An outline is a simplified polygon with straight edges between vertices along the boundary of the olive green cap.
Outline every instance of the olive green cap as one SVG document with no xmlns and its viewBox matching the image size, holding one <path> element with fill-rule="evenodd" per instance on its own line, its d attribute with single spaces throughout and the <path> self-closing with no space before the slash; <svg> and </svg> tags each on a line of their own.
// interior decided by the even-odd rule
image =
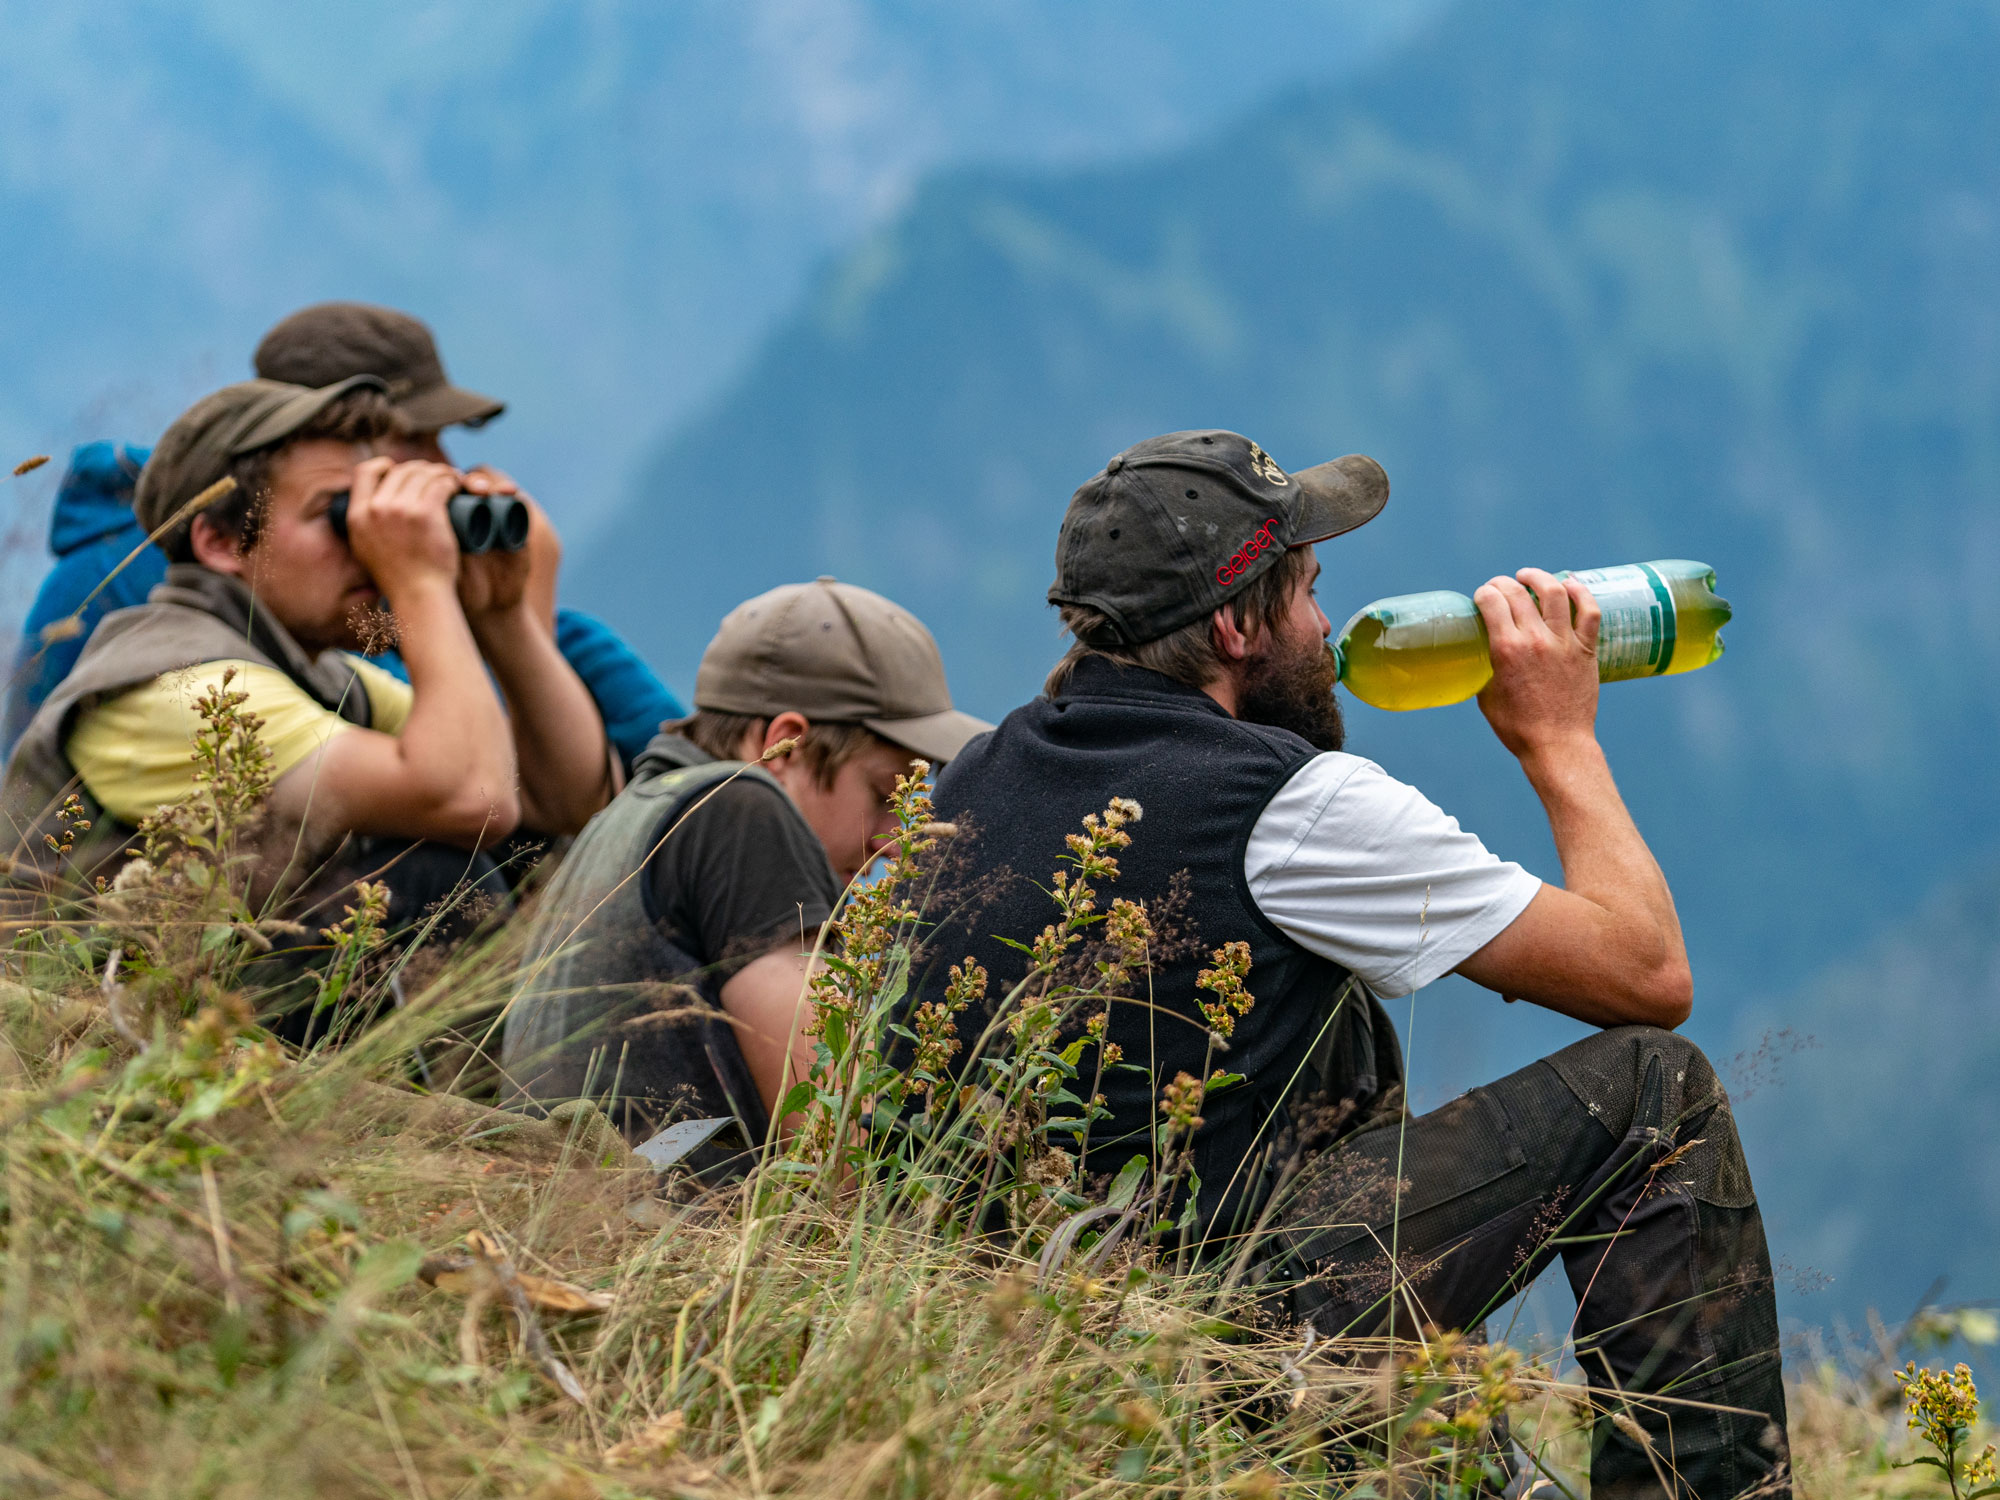
<svg viewBox="0 0 2000 1500">
<path fill-rule="evenodd" d="M 191 500 L 228 474 L 232 459 L 282 442 L 312 421 L 330 405 L 355 389 L 382 389 L 383 381 L 371 375 L 359 375 L 315 389 L 271 380 L 253 380 L 230 385 L 199 400 L 172 423 L 153 450 L 137 480 L 133 510 L 141 525 L 151 534 Z"/>
<path fill-rule="evenodd" d="M 815 722 L 861 723 L 890 741 L 940 765 L 954 757 L 970 739 L 993 725 L 953 708 L 940 655 L 932 633 L 908 610 L 868 590 L 823 576 L 814 582 L 781 586 L 740 604 L 726 616 L 700 662 L 693 694 L 698 709 L 768 718 L 791 710 Z"/>
<path fill-rule="evenodd" d="M 264 336 L 253 358 L 257 376 L 318 388 L 361 373 L 379 376 L 400 417 L 415 431 L 435 431 L 453 425 L 478 427 L 505 411 L 505 402 L 450 384 L 430 328 L 414 316 L 386 307 L 354 302 L 329 302 L 306 307 L 284 318 Z"/>
</svg>

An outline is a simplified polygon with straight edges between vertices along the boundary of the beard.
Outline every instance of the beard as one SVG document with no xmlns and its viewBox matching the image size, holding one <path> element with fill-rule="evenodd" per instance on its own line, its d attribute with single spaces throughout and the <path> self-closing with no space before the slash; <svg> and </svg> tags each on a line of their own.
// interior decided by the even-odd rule
<svg viewBox="0 0 2000 1500">
<path fill-rule="evenodd" d="M 400 647 L 398 623 L 383 601 L 371 605 L 355 604 L 348 608 L 342 622 L 344 639 L 337 643 L 339 648 L 369 656 Z"/>
<path fill-rule="evenodd" d="M 1288 730 L 1322 751 L 1339 751 L 1344 745 L 1344 718 L 1333 691 L 1338 677 L 1338 661 L 1330 645 L 1317 639 L 1305 645 L 1274 641 L 1272 650 L 1249 666 L 1239 691 L 1237 717 L 1243 720 Z"/>
</svg>

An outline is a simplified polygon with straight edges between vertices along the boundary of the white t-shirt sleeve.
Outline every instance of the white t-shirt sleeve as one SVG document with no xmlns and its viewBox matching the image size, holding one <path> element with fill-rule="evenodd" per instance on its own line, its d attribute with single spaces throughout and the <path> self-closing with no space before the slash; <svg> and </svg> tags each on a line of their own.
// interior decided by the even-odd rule
<svg viewBox="0 0 2000 1500">
<path fill-rule="evenodd" d="M 1527 906 L 1543 883 L 1517 864 L 1501 860 L 1420 792 L 1359 757 L 1338 752 L 1321 754 L 1301 768 L 1276 794 L 1259 817 L 1245 851 L 1245 875 L 1250 893 L 1265 917 L 1300 945 L 1347 968 L 1382 998 L 1406 995 L 1449 972 L 1507 927 Z"/>
</svg>

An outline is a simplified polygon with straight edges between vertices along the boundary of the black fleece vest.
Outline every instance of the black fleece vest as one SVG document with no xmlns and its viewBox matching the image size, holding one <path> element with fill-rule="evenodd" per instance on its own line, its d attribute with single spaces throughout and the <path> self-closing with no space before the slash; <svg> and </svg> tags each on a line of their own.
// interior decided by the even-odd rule
<svg viewBox="0 0 2000 1500">
<path fill-rule="evenodd" d="M 1204 1222 L 1215 1236 L 1249 1225 L 1287 1131 L 1286 1101 L 1323 1087 L 1357 1119 L 1400 1071 L 1392 1030 L 1377 1024 L 1378 1007 L 1345 969 L 1295 944 L 1258 911 L 1245 882 L 1244 855 L 1252 829 L 1274 794 L 1317 752 L 1292 732 L 1236 720 L 1205 694 L 1155 673 L 1089 657 L 1077 665 L 1063 694 L 1025 704 L 960 754 L 938 778 L 934 804 L 967 828 L 960 845 L 973 870 L 962 882 L 963 913 L 944 916 L 927 944 L 923 998 L 940 998 L 947 967 L 969 952 L 990 971 L 989 997 L 998 1000 L 1024 975 L 1028 960 L 999 939 L 1029 942 L 1056 912 L 1044 889 L 1082 818 L 1120 796 L 1140 802 L 1144 815 L 1118 859 L 1122 874 L 1099 895 L 1102 910 L 1117 896 L 1144 901 L 1164 931 L 1166 955 L 1129 1000 L 1113 1005 L 1109 1036 L 1143 1072 L 1107 1070 L 1099 1087 L 1113 1116 L 1092 1128 L 1086 1168 L 1115 1172 L 1135 1153 L 1151 1155 L 1162 1090 L 1178 1073 L 1239 1072 L 1246 1082 L 1216 1091 L 1204 1104 L 1195 1149 Z M 1227 1050 L 1211 1049 L 1195 977 L 1222 943 L 1241 940 L 1251 947 L 1253 1009 L 1238 1020 Z M 1078 1093 L 1087 1091 L 1096 1062 L 1087 1048 Z M 967 1016 L 959 1033 L 975 1038 L 984 1022 Z M 1174 889 L 1185 883 L 1185 907 L 1175 911 Z"/>
<path fill-rule="evenodd" d="M 732 776 L 770 779 L 760 768 L 710 758 L 684 737 L 663 731 L 641 752 L 631 783 L 579 833 L 540 900 L 503 1030 L 503 1067 L 528 1097 L 547 1103 L 588 1095 L 611 1105 L 629 1137 L 640 1141 L 673 1119 L 736 1117 L 746 1142 L 762 1142 L 767 1118 L 732 1031 L 722 1016 L 719 985 L 700 959 L 668 939 L 654 915 L 647 863 L 664 838 L 701 797 Z"/>
</svg>

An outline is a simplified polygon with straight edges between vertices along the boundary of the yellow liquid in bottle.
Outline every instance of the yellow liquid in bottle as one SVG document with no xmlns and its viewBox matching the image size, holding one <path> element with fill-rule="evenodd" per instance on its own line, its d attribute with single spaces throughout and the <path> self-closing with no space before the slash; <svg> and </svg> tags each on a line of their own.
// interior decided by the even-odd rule
<svg viewBox="0 0 2000 1500">
<path fill-rule="evenodd" d="M 1476 695 L 1493 676 L 1484 624 L 1470 598 L 1447 590 L 1386 598 L 1366 607 L 1350 620 L 1340 636 L 1341 679 L 1356 696 L 1378 708 L 1402 711 L 1454 704 Z"/>
<path fill-rule="evenodd" d="M 1455 704 L 1476 695 L 1492 676 L 1485 625 L 1469 597 L 1452 591 L 1439 591 L 1384 599 L 1364 608 L 1350 620 L 1340 636 L 1341 681 L 1360 699 L 1380 708 L 1400 711 Z M 1724 652 L 1719 632 L 1732 616 L 1729 605 L 1714 593 L 1714 572 L 1703 563 L 1674 560 L 1578 572 L 1604 611 L 1598 651 L 1601 681 L 1676 674 L 1707 666 Z"/>
</svg>

